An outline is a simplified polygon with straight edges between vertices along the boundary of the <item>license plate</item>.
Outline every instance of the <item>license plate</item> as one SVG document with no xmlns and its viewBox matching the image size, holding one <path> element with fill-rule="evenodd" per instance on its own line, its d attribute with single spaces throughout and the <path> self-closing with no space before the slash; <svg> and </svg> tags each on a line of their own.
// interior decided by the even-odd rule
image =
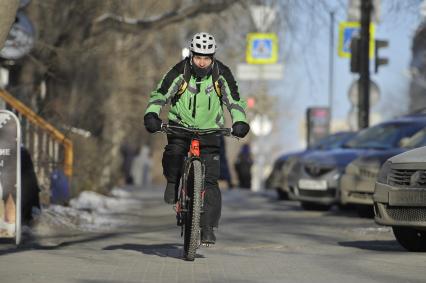
<svg viewBox="0 0 426 283">
<path fill-rule="evenodd" d="M 418 191 L 420 190 L 409 190 L 405 191 L 390 191 L 389 194 L 389 205 L 396 206 L 426 206 L 426 191 L 424 190 Z"/>
<path fill-rule="evenodd" d="M 298 186 L 300 189 L 317 190 L 327 190 L 327 181 L 325 180 L 313 180 L 303 179 L 298 181 Z"/>
</svg>

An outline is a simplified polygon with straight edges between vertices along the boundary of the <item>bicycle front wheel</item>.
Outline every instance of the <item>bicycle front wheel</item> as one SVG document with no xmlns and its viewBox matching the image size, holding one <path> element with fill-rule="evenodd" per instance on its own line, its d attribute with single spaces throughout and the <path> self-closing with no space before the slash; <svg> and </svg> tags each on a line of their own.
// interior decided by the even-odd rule
<svg viewBox="0 0 426 283">
<path fill-rule="evenodd" d="M 186 260 L 193 261 L 196 255 L 196 250 L 199 244 L 200 233 L 201 201 L 201 193 L 203 184 L 202 175 L 202 165 L 200 160 L 193 160 L 191 170 L 193 174 L 189 174 L 189 178 L 193 178 L 193 180 L 188 180 L 187 183 L 193 185 L 190 191 L 190 195 L 188 209 L 186 215 L 184 231 L 184 256 Z"/>
</svg>

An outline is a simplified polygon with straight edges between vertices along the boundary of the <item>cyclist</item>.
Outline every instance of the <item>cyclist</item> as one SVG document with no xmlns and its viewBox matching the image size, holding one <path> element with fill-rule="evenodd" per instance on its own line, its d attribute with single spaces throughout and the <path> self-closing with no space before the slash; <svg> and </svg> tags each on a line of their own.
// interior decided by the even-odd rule
<svg viewBox="0 0 426 283">
<path fill-rule="evenodd" d="M 250 128 L 247 123 L 245 109 L 247 104 L 240 97 L 237 84 L 229 68 L 215 58 L 216 47 L 215 38 L 210 34 L 205 32 L 195 33 L 190 43 L 190 56 L 184 59 L 173 67 L 163 78 L 156 89 L 151 94 L 144 118 L 144 125 L 149 132 L 153 133 L 161 130 L 162 120 L 158 117 L 161 110 L 167 103 L 171 104 L 168 116 L 169 124 L 191 128 L 203 129 L 224 127 L 224 116 L 222 105 L 226 106 L 232 117 L 232 134 L 242 138 L 246 136 Z M 216 240 L 212 227 L 217 227 L 221 213 L 221 195 L 218 185 L 218 180 L 220 172 L 220 137 L 216 135 L 201 136 L 201 155 L 205 161 L 206 170 L 205 179 L 205 195 L 204 212 L 201 217 L 201 242 L 208 244 L 214 244 Z M 179 181 L 182 174 L 182 165 L 190 145 L 190 138 L 177 135 L 167 135 L 168 143 L 165 148 L 162 161 L 163 172 L 167 180 L 167 184 L 164 195 L 165 203 L 176 204 Z"/>
</svg>

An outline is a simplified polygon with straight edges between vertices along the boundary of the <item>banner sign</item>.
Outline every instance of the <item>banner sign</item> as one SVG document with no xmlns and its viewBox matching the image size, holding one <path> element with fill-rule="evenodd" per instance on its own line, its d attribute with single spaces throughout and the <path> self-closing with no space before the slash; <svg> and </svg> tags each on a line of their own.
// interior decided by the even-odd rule
<svg viewBox="0 0 426 283">
<path fill-rule="evenodd" d="M 20 154 L 21 132 L 19 120 L 14 113 L 6 110 L 0 110 L 0 237 L 5 238 L 16 238 L 16 244 L 19 244 L 21 236 L 21 173 Z"/>
</svg>

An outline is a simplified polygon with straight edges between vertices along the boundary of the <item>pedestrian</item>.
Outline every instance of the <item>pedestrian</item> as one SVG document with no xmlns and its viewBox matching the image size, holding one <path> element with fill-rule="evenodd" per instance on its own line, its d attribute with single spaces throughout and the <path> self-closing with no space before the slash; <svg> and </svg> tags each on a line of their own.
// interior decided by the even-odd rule
<svg viewBox="0 0 426 283">
<path fill-rule="evenodd" d="M 150 186 L 151 182 L 151 173 L 152 159 L 152 155 L 151 157 L 152 151 L 148 145 L 144 144 L 141 147 L 138 155 L 134 159 L 131 168 L 131 174 L 133 178 L 134 185 L 142 188 L 146 188 Z"/>
<path fill-rule="evenodd" d="M 29 225 L 33 219 L 33 210 L 35 209 L 40 210 L 40 201 L 39 197 L 40 189 L 35 171 L 33 162 L 30 153 L 27 148 L 21 146 L 21 205 L 22 217 L 21 215 L 22 224 Z"/>
<path fill-rule="evenodd" d="M 225 140 L 223 136 L 220 136 L 220 175 L 219 180 L 223 180 L 226 181 L 229 190 L 233 188 L 230 171 L 229 169 L 227 156 L 226 151 Z"/>
<path fill-rule="evenodd" d="M 239 187 L 242 188 L 251 188 L 251 168 L 253 164 L 253 161 L 249 144 L 244 144 L 241 148 L 236 160 L 235 164 L 235 169 L 237 173 L 239 182 Z"/>
<path fill-rule="evenodd" d="M 224 115 L 222 105 L 226 106 L 232 117 L 232 134 L 238 137 L 245 137 L 249 131 L 245 113 L 246 103 L 240 97 L 237 84 L 229 68 L 215 58 L 216 46 L 215 38 L 210 34 L 203 31 L 194 35 L 190 43 L 190 56 L 184 59 L 177 64 L 163 77 L 156 90 L 152 92 L 144 117 L 144 123 L 147 130 L 152 133 L 161 130 L 162 121 L 159 117 L 160 111 L 167 103 L 172 103 L 168 115 L 169 124 L 185 127 L 203 129 L 224 127 Z M 216 238 L 212 229 L 218 226 L 221 213 L 221 195 L 218 185 L 218 180 L 220 173 L 220 138 L 216 135 L 201 136 L 201 155 L 205 161 L 206 168 L 205 183 L 205 201 L 201 218 L 201 242 L 214 245 Z M 167 134 L 168 143 L 165 148 L 162 161 L 163 171 L 167 181 L 164 197 L 166 203 L 175 204 L 177 200 L 177 194 L 180 178 L 182 174 L 182 165 L 189 149 L 190 139 L 184 136 Z"/>
<path fill-rule="evenodd" d="M 120 151 L 122 159 L 121 171 L 123 175 L 124 179 L 126 185 L 132 185 L 134 184 L 134 180 L 131 171 L 133 162 L 138 153 L 138 150 L 132 145 L 127 141 L 124 141 L 120 148 Z"/>
</svg>

